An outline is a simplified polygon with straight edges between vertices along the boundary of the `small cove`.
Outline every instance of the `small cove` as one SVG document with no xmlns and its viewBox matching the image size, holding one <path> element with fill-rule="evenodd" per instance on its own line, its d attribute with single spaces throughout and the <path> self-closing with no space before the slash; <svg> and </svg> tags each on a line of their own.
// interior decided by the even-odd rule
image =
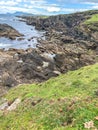
<svg viewBox="0 0 98 130">
<path fill-rule="evenodd" d="M 19 21 L 19 18 L 14 16 L 0 16 L 0 23 L 3 24 L 7 24 L 11 26 L 19 32 L 25 36 L 21 37 L 23 38 L 22 40 L 18 40 L 18 38 L 15 39 L 17 40 L 11 40 L 7 38 L 3 37 L 0 38 L 0 46 L 1 50 L 3 48 L 7 49 L 11 48 L 22 49 L 26 49 L 30 47 L 35 48 L 37 43 L 39 42 L 37 42 L 37 38 L 45 39 L 44 38 L 44 32 L 38 31 L 36 30 L 34 26 L 27 25 L 25 22 Z"/>
</svg>

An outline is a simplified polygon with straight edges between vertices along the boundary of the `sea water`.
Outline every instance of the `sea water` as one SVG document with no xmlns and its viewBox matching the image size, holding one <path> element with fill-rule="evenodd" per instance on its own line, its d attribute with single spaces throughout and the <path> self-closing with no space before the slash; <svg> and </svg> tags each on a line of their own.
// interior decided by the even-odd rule
<svg viewBox="0 0 98 130">
<path fill-rule="evenodd" d="M 27 25 L 26 23 L 20 20 L 20 18 L 14 16 L 10 16 L 4 15 L 6 16 L 1 15 L 3 16 L 0 16 L 0 24 L 7 24 L 11 26 L 15 29 L 20 33 L 24 35 L 22 38 L 24 39 L 22 40 L 18 40 L 18 38 L 15 39 L 17 40 L 12 40 L 8 38 L 2 37 L 0 39 L 0 48 L 4 48 L 7 49 L 11 48 L 22 49 L 26 49 L 30 47 L 35 48 L 37 43 L 38 43 L 37 39 L 39 38 L 44 39 L 44 35 L 43 37 L 44 32 L 38 31 L 36 30 L 34 26 Z M 29 40 L 30 39 L 32 40 Z"/>
</svg>

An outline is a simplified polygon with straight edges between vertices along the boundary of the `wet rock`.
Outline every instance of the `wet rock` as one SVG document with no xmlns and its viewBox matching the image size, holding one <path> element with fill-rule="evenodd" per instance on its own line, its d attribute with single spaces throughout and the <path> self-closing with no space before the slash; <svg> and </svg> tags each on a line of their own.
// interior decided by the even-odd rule
<svg viewBox="0 0 98 130">
<path fill-rule="evenodd" d="M 27 40 L 30 41 L 34 39 L 36 37 L 32 37 Z"/>
<path fill-rule="evenodd" d="M 16 40 L 20 41 L 26 39 L 24 38 L 19 38 Z"/>
</svg>

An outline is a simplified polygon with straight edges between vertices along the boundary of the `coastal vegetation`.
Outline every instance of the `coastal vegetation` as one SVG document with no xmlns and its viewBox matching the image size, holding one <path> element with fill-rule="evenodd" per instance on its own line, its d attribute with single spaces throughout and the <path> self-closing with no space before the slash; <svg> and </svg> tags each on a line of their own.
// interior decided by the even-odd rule
<svg viewBox="0 0 98 130">
<path fill-rule="evenodd" d="M 90 18 L 84 22 L 87 24 L 89 24 L 98 22 L 98 14 L 95 14 L 90 17 L 92 18 Z"/>
<path fill-rule="evenodd" d="M 34 49 L 30 47 L 25 49 L 19 49 L 11 48 L 8 50 L 0 49 L 0 130 L 88 130 L 98 130 L 98 10 L 93 11 L 79 12 L 74 14 L 51 16 L 50 17 L 44 16 L 20 16 L 20 21 L 24 22 L 29 26 L 35 26 L 35 29 L 45 32 L 40 37 L 36 37 L 37 43 Z M 23 40 L 23 34 L 21 34 L 16 30 L 10 26 L 5 24 L 0 24 L 0 36 L 6 37 L 13 41 L 14 40 Z M 33 42 L 35 37 L 31 36 L 27 39 L 28 43 Z M 30 29 L 32 33 L 35 30 L 31 29 Z"/>
<path fill-rule="evenodd" d="M 19 130 L 23 129 L 28 130 L 77 130 L 86 130 L 87 126 L 86 125 L 87 123 L 89 128 L 90 126 L 90 130 L 95 130 L 93 129 L 98 128 L 98 100 L 97 102 L 98 94 L 98 64 L 88 66 L 75 71 L 71 71 L 66 74 L 61 75 L 57 78 L 53 78 L 45 82 L 40 84 L 22 85 L 16 87 L 11 89 L 4 97 L 5 98 L 6 98 L 9 103 L 14 102 L 15 99 L 20 98 L 21 102 L 14 111 L 0 111 L 0 130 Z M 94 125 L 89 126 L 91 121 Z"/>
</svg>

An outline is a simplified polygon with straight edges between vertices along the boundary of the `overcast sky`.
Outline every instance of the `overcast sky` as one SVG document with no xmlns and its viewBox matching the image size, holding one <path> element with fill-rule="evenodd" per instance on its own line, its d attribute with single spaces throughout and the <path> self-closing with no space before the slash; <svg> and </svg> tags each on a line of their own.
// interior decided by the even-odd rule
<svg viewBox="0 0 98 130">
<path fill-rule="evenodd" d="M 89 10 L 94 9 L 98 9 L 98 0 L 0 0 L 0 13 L 6 13 L 8 12 L 13 13 L 17 11 L 28 12 L 28 13 L 39 14 L 53 15 L 54 14 L 60 14 L 64 13 L 63 14 L 76 12 L 81 11 Z"/>
</svg>

